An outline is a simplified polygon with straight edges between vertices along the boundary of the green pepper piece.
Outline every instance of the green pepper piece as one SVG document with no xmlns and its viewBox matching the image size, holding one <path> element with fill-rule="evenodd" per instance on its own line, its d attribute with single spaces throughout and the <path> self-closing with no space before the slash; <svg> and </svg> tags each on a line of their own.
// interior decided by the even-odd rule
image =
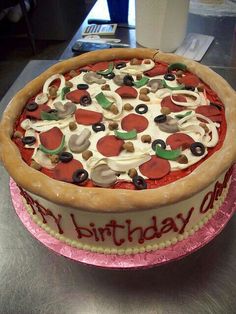
<svg viewBox="0 0 236 314">
<path fill-rule="evenodd" d="M 61 99 L 64 100 L 65 99 L 65 95 L 70 92 L 70 88 L 67 86 L 66 86 L 62 88 L 61 93 Z"/>
<path fill-rule="evenodd" d="M 100 106 L 104 109 L 108 109 L 111 106 L 113 102 L 109 101 L 105 96 L 103 93 L 104 92 L 101 92 L 95 96 L 96 99 L 99 105 L 102 105 Z"/>
<path fill-rule="evenodd" d="M 51 113 L 49 112 L 41 111 L 40 116 L 41 114 L 41 119 L 44 120 L 59 120 L 59 118 L 57 114 L 58 113 L 52 112 Z"/>
<path fill-rule="evenodd" d="M 120 138 L 121 139 L 128 140 L 133 139 L 137 137 L 137 133 L 136 129 L 133 129 L 133 130 L 126 132 L 122 132 L 115 130 L 114 132 L 116 137 Z"/>
<path fill-rule="evenodd" d="M 180 90 L 185 88 L 185 85 L 183 84 L 181 84 L 175 87 L 169 86 L 165 80 L 163 80 L 163 86 L 166 88 L 173 90 Z"/>
<path fill-rule="evenodd" d="M 149 78 L 147 77 L 143 77 L 139 80 L 134 82 L 134 85 L 138 88 L 139 88 L 146 85 L 149 81 Z"/>
<path fill-rule="evenodd" d="M 175 160 L 181 155 L 181 151 L 180 149 L 172 150 L 167 150 L 162 148 L 158 145 L 156 145 L 156 149 L 155 152 L 158 157 L 169 160 Z"/>
<path fill-rule="evenodd" d="M 189 111 L 184 114 L 179 114 L 175 115 L 176 118 L 181 119 L 191 114 L 192 112 L 193 111 Z"/>
<path fill-rule="evenodd" d="M 114 67 L 114 62 L 111 62 L 111 64 L 110 62 L 107 70 L 102 70 L 95 72 L 98 74 L 105 75 L 109 74 L 113 71 Z"/>
<path fill-rule="evenodd" d="M 187 66 L 185 64 L 181 63 L 173 63 L 168 66 L 168 71 L 179 70 L 181 70 L 185 72 L 187 70 Z"/>
<path fill-rule="evenodd" d="M 41 144 L 39 145 L 39 149 L 46 154 L 52 155 L 56 155 L 60 153 L 63 149 L 65 145 L 65 135 L 63 135 L 61 143 L 58 148 L 51 150 L 52 149 L 47 149 L 46 147 Z"/>
</svg>

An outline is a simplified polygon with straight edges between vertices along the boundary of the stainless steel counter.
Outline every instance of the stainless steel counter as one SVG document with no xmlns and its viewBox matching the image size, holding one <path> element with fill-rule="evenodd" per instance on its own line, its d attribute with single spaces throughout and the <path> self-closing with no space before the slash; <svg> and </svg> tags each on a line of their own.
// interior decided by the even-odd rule
<svg viewBox="0 0 236 314">
<path fill-rule="evenodd" d="M 145 313 L 152 314 L 227 314 L 235 313 L 236 305 L 236 216 L 234 216 L 220 235 L 202 249 L 183 259 L 163 266 L 144 270 L 119 271 L 95 268 L 84 265 L 57 255 L 45 247 L 30 235 L 18 218 L 12 205 L 9 190 L 9 177 L 4 169 L 0 164 L 0 283 L 0 314 L 37 314 L 101 314 Z M 234 28 L 235 24 L 235 18 L 212 18 L 196 16 L 191 14 L 188 27 L 188 32 L 196 32 L 215 36 L 215 40 L 201 62 L 208 65 L 222 76 L 236 89 L 236 48 Z M 0 103 L 0 116 L 11 96 L 26 83 L 56 61 L 44 61 L 36 60 L 29 63 Z M 124 41 L 130 43 L 132 47 L 136 46 L 134 29 L 119 28 L 116 35 Z M 82 28 L 87 24 L 87 19 L 60 58 L 72 57 L 71 46 L 81 33 Z M 89 17 L 101 17 L 102 11 L 98 16 L 99 4 L 92 11 Z"/>
<path fill-rule="evenodd" d="M 187 33 L 196 33 L 214 36 L 214 40 L 201 61 L 201 63 L 211 66 L 224 67 L 230 67 L 236 69 L 236 16 L 205 16 L 189 13 L 187 29 Z M 106 7 L 105 0 L 97 0 L 96 3 L 67 47 L 59 59 L 66 59 L 74 56 L 71 49 L 76 40 L 82 37 L 82 33 L 88 24 L 88 19 L 94 18 L 109 19 L 109 15 Z M 141 46 L 136 41 L 135 28 L 128 28 L 123 25 L 118 25 L 115 35 L 110 37 L 120 38 L 122 42 L 128 44 L 133 48 Z M 130 4 L 129 17 L 129 23 L 135 24 L 134 4 L 134 0 L 129 0 Z"/>
<path fill-rule="evenodd" d="M 9 178 L 4 168 L 0 165 L 0 280 L 1 284 L 0 293 L 0 313 L 45 314 L 91 314 L 95 313 L 110 314 L 132 313 L 185 314 L 221 314 L 234 313 L 236 308 L 236 258 L 236 216 L 234 216 L 220 235 L 205 247 L 182 260 L 151 269 L 122 271 L 100 269 L 84 265 L 57 255 L 45 247 L 30 235 L 18 218 L 12 205 L 9 189 Z M 29 63 L 0 103 L 0 114 L 13 94 L 26 83 L 56 61 L 35 61 Z M 215 70 L 227 78 L 233 86 L 236 78 L 231 69 L 222 68 L 215 68 Z"/>
</svg>

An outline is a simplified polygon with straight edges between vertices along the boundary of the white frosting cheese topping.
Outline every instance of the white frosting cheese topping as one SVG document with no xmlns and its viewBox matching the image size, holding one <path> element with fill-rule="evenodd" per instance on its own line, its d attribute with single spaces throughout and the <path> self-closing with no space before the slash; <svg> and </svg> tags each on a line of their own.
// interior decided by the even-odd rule
<svg viewBox="0 0 236 314">
<path fill-rule="evenodd" d="M 160 149 L 170 152 L 174 151 L 185 158 L 183 163 L 178 159 L 167 158 L 171 171 L 184 169 L 196 163 L 208 154 L 207 149 L 216 146 L 219 140 L 219 134 L 218 130 L 220 123 L 212 121 L 209 117 L 198 112 L 199 106 L 212 107 L 204 92 L 196 87 L 190 88 L 179 84 L 176 71 L 172 71 L 173 80 L 169 80 L 162 74 L 150 78 L 144 73 L 156 67 L 154 62 L 148 59 L 136 64 L 129 62 L 121 68 L 113 68 L 107 75 L 108 70 L 94 72 L 90 71 L 86 73 L 82 72 L 66 82 L 65 77 L 61 74 L 52 75 L 45 81 L 42 93 L 36 96 L 35 100 L 39 108 L 43 104 L 51 108 L 45 120 L 31 119 L 30 112 L 26 119 L 21 122 L 21 126 L 25 131 L 24 137 L 31 136 L 36 137 L 37 141 L 32 145 L 25 145 L 25 147 L 34 149 L 32 159 L 45 168 L 52 169 L 58 165 L 52 162 L 48 153 L 41 149 L 40 135 L 54 128 L 59 128 L 64 137 L 64 151 L 72 153 L 74 159 L 80 162 L 89 175 L 93 172 L 96 177 L 97 175 L 94 169 L 100 165 L 107 165 L 108 170 L 103 170 L 114 185 L 114 174 L 110 173 L 109 169 L 119 175 L 118 180 L 133 181 L 129 174 L 129 170 L 135 168 L 138 175 L 148 179 L 140 170 L 140 166 L 150 161 L 152 156 L 157 154 L 157 158 L 161 158 L 152 146 L 154 140 L 162 140 L 166 145 Z M 98 147 L 98 142 L 101 143 L 106 136 L 114 136 L 121 147 L 119 152 L 111 156 L 104 154 Z M 93 123 L 79 123 L 82 114 L 86 115 L 87 110 L 100 114 L 101 118 L 98 123 L 102 123 L 101 130 L 94 132 Z M 148 122 L 144 130 L 130 130 L 128 126 L 133 124 L 132 117 L 136 120 L 136 115 L 145 118 Z M 78 90 L 86 96 L 88 103 L 84 104 L 69 97 L 70 93 Z M 180 142 L 183 134 L 188 140 L 187 146 L 183 139 L 183 145 L 174 149 L 170 142 L 170 136 L 175 135 L 178 142 L 178 133 Z M 54 81 L 59 79 L 60 83 L 54 98 L 50 97 L 49 90 Z M 116 80 L 109 76 L 110 73 L 123 81 L 122 86 L 115 84 Z M 137 105 L 143 104 L 147 112 L 137 111 Z M 83 153 L 89 149 L 91 155 L 86 159 Z M 191 144 L 196 142 L 202 144 L 192 149 Z M 127 137 L 121 138 L 114 131 L 119 130 L 121 134 Z M 110 146 L 109 141 L 103 145 L 105 151 L 109 150 L 106 145 Z M 171 106 L 164 107 L 163 102 L 171 103 Z M 81 89 L 76 87 L 79 83 L 85 85 Z M 125 120 L 129 115 L 131 120 L 128 124 Z M 137 131 L 130 140 L 131 132 Z M 142 126 L 143 122 L 140 124 L 136 122 L 138 128 Z M 102 101 L 97 97 L 101 93 Z M 171 110 L 173 106 L 179 110 Z M 54 113 L 57 118 L 52 118 Z M 142 87 L 142 79 L 145 83 Z M 104 186 L 100 182 L 98 186 Z M 129 110 L 125 109 L 128 104 Z M 128 79 L 128 84 L 124 79 Z M 196 154 L 192 152 L 196 149 Z"/>
</svg>

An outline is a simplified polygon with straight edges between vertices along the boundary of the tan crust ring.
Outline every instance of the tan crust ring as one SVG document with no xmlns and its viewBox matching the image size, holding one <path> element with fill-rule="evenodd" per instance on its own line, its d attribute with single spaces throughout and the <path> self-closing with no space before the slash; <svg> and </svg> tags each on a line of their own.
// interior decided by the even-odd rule
<svg viewBox="0 0 236 314">
<path fill-rule="evenodd" d="M 4 112 L 2 120 L 0 124 L 0 148 L 1 158 L 4 165 L 12 178 L 21 186 L 27 190 L 59 205 L 63 205 L 89 211 L 119 212 L 143 210 L 156 208 L 162 205 L 174 203 L 187 198 L 208 186 L 212 182 L 236 160 L 236 145 L 233 145 L 236 133 L 236 94 L 226 81 L 214 72 L 205 66 L 181 57 L 171 54 L 165 54 L 155 50 L 139 48 L 135 49 L 118 49 L 91 52 L 59 63 L 53 66 L 29 83 L 15 95 Z M 45 80 L 53 74 L 58 73 L 64 73 L 90 63 L 118 59 L 135 58 L 150 58 L 155 61 L 176 62 L 184 62 L 190 71 L 194 73 L 210 86 L 219 95 L 226 107 L 227 132 L 224 144 L 220 150 L 215 153 L 189 175 L 171 184 L 156 189 L 137 191 L 109 189 L 109 194 L 107 189 L 101 188 L 81 188 L 67 183 L 56 181 L 37 171 L 29 167 L 22 161 L 21 156 L 16 146 L 11 140 L 14 123 L 21 112 L 27 100 L 38 92 L 42 87 Z"/>
</svg>

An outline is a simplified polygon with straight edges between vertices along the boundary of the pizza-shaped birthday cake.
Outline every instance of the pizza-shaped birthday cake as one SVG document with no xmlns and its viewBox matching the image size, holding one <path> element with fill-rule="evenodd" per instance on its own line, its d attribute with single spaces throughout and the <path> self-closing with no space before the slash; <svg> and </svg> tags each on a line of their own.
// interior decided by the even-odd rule
<svg viewBox="0 0 236 314">
<path fill-rule="evenodd" d="M 233 163 L 236 156 L 236 146 L 234 142 L 236 131 L 236 96 L 231 87 L 219 76 L 207 67 L 179 56 L 148 49 L 111 49 L 87 54 L 58 63 L 50 68 L 20 90 L 7 107 L 1 122 L 0 140 L 2 161 L 10 175 L 19 186 L 26 209 L 36 223 L 54 237 L 74 247 L 99 253 L 123 255 L 155 250 L 170 246 L 190 236 L 208 222 L 224 202 L 230 183 Z"/>
</svg>

